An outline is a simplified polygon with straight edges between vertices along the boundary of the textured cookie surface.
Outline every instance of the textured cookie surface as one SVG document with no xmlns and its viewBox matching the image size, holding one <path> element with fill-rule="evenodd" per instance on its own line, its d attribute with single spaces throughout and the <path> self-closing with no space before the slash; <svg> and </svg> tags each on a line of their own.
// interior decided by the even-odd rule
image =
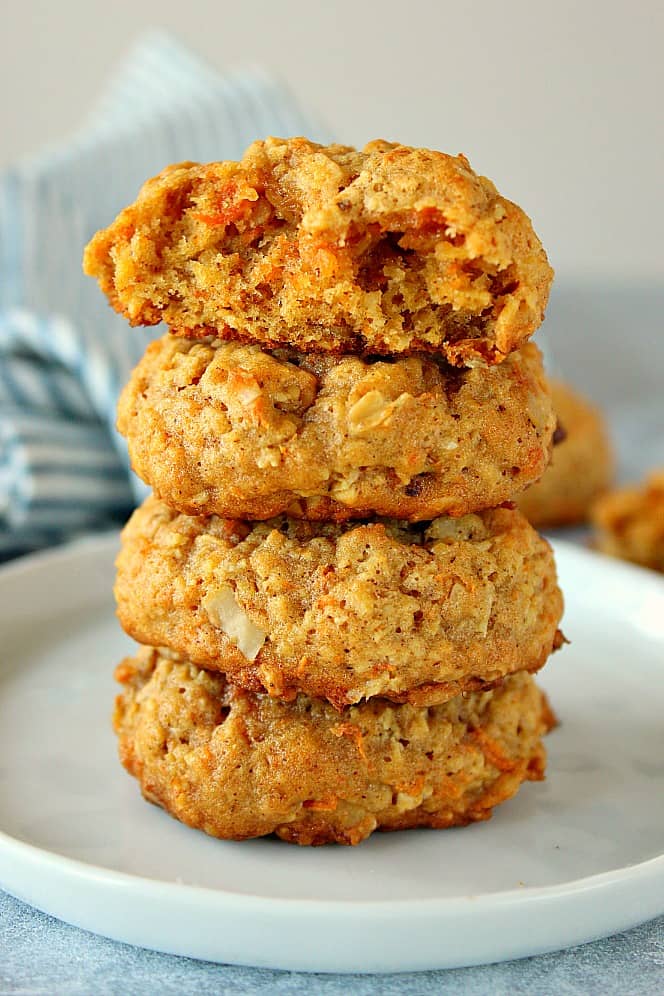
<svg viewBox="0 0 664 996">
<path fill-rule="evenodd" d="M 393 521 L 329 524 L 281 518 L 259 523 L 179 514 L 152 497 L 136 511 L 124 531 L 116 585 L 119 618 L 126 631 L 141 643 L 166 648 L 209 669 L 224 669 L 234 681 L 252 689 L 266 689 L 275 696 L 291 697 L 298 691 L 327 699 L 339 706 L 377 695 L 424 704 L 445 701 L 462 691 L 490 685 L 512 671 L 540 668 L 559 640 L 557 629 L 563 607 L 551 549 L 516 510 L 500 509 L 455 519 L 444 517 L 416 526 Z"/>
<path fill-rule="evenodd" d="M 118 428 L 127 437 L 133 468 L 165 500 L 183 512 L 260 519 L 286 512 L 297 517 L 342 519 L 376 514 L 401 518 L 424 519 L 447 513 L 456 515 L 498 505 L 540 477 L 548 462 L 555 421 L 538 349 L 530 343 L 495 367 L 457 370 L 422 354 L 390 362 L 283 351 L 273 354 L 251 345 L 167 336 L 151 344 L 120 398 Z"/>
<path fill-rule="evenodd" d="M 544 775 L 545 754 L 541 738 L 552 723 L 552 714 L 529 674 L 511 675 L 495 690 L 460 696 L 441 706 L 425 709 L 375 700 L 337 713 L 329 704 L 302 696 L 289 703 L 236 688 L 222 675 L 203 671 L 190 663 L 166 659 L 154 651 L 147 650 L 117 667 L 116 676 L 126 687 L 117 700 L 114 721 L 122 763 L 139 780 L 144 795 L 182 821 L 217 837 L 241 839 L 273 833 L 296 844 L 358 843 L 377 829 L 391 830 L 420 826 L 443 828 L 489 818 L 493 807 L 514 795 L 524 779 L 539 780 Z"/>
<path fill-rule="evenodd" d="M 606 424 L 601 412 L 582 396 L 561 381 L 551 381 L 551 388 L 554 410 L 564 437 L 554 448 L 551 462 L 540 480 L 515 498 L 518 506 L 533 525 L 540 527 L 577 524 L 587 520 L 591 504 L 610 484 L 614 467 L 613 455 Z"/>
<path fill-rule="evenodd" d="M 297 138 L 253 143 L 240 162 L 173 165 L 145 184 L 136 201 L 91 240 L 84 257 L 85 272 L 96 277 L 113 306 L 135 324 L 166 323 L 179 333 L 226 337 L 333 352 L 386 353 L 427 349 L 445 352 L 450 362 L 462 365 L 479 359 L 495 363 L 524 342 L 541 323 L 553 273 L 525 212 L 499 195 L 491 181 L 476 175 L 465 158 L 378 141 L 360 151 L 337 145 L 325 147 Z"/>
<path fill-rule="evenodd" d="M 622 488 L 608 493 L 597 500 L 591 511 L 591 519 L 596 531 L 596 546 L 603 552 L 664 573 L 664 468 L 652 473 L 642 485 Z"/>
</svg>

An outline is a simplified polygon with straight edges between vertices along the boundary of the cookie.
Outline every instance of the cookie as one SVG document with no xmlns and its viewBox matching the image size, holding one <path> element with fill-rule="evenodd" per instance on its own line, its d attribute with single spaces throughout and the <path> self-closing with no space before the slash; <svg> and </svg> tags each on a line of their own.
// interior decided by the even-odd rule
<svg viewBox="0 0 664 996">
<path fill-rule="evenodd" d="M 187 513 L 263 519 L 285 512 L 296 517 L 337 520 L 374 514 L 411 519 L 425 519 L 448 513 L 456 515 L 498 505 L 542 475 L 549 458 L 555 421 L 538 349 L 530 343 L 495 367 L 458 370 L 422 354 L 389 362 L 286 351 L 271 353 L 252 345 L 167 336 L 151 344 L 121 395 L 117 427 L 127 437 L 133 468 L 166 502 Z"/>
<path fill-rule="evenodd" d="M 596 547 L 603 552 L 664 573 L 664 468 L 651 473 L 643 484 L 619 489 L 608 493 L 597 500 L 591 511 L 591 520 L 596 532 Z"/>
<path fill-rule="evenodd" d="M 147 648 L 137 658 L 121 663 L 115 675 L 126 688 L 117 698 L 114 721 L 122 764 L 140 783 L 144 796 L 183 822 L 218 838 L 243 839 L 274 833 L 286 841 L 306 845 L 327 843 L 358 844 L 376 829 L 391 830 L 420 826 L 442 828 L 488 819 L 494 807 L 514 795 L 523 781 L 543 779 L 546 755 L 541 738 L 553 722 L 546 700 L 527 673 L 514 674 L 493 690 L 456 697 L 445 704 L 426 709 L 374 700 L 338 713 L 326 703 L 300 695 L 290 703 L 235 687 L 223 674 L 207 672 L 188 662 L 171 660 Z"/>
<path fill-rule="evenodd" d="M 283 517 L 260 523 L 179 514 L 153 497 L 135 512 L 124 530 L 115 591 L 119 618 L 127 633 L 143 644 L 167 648 L 205 668 L 226 670 L 231 680 L 251 689 L 290 699 L 299 691 L 329 700 L 338 707 L 377 695 L 429 705 L 492 684 L 513 671 L 540 669 L 560 639 L 557 629 L 563 608 L 551 549 L 516 510 L 498 509 L 456 519 L 444 517 L 416 526 L 389 520 L 336 524 L 315 523 Z"/>
<path fill-rule="evenodd" d="M 606 424 L 602 413 L 586 399 L 561 381 L 551 381 L 554 412 L 557 416 L 562 440 L 554 446 L 551 462 L 541 479 L 515 498 L 517 505 L 532 524 L 538 527 L 546 527 L 579 524 L 586 521 L 593 501 L 610 486 L 614 468 L 614 460 Z"/>
<path fill-rule="evenodd" d="M 303 138 L 269 139 L 251 145 L 241 161 L 206 164 L 184 163 L 169 167 L 145 184 L 135 201 L 108 228 L 95 234 L 84 255 L 85 272 L 97 278 L 113 307 L 135 325 L 165 322 L 182 335 L 206 335 L 338 353 L 390 354 L 418 350 L 443 352 L 450 363 L 497 362 L 526 341 L 542 320 L 552 278 L 548 260 L 525 212 L 499 195 L 491 181 L 474 173 L 466 158 L 376 140 L 360 151 L 340 145 L 320 146 Z"/>
</svg>

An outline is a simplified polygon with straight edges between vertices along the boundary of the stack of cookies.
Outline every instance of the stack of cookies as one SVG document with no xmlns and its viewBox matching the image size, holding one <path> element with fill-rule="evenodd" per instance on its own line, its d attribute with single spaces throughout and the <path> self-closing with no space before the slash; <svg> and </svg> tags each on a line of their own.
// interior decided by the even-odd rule
<svg viewBox="0 0 664 996">
<path fill-rule="evenodd" d="M 552 273 L 527 216 L 459 157 L 377 141 L 360 151 L 306 141 L 271 139 L 253 144 L 240 162 L 173 166 L 146 184 L 138 197 L 86 250 L 85 267 L 131 324 L 167 323 L 172 331 L 149 346 L 119 401 L 119 428 L 128 441 L 133 467 L 154 491 L 124 529 L 116 589 L 120 623 L 145 649 L 116 670 L 124 689 L 114 713 L 122 763 L 139 779 L 144 795 L 184 822 L 219 837 L 240 839 L 272 833 L 299 844 L 358 843 L 377 828 L 446 827 L 485 819 L 526 780 L 544 777 L 543 737 L 553 718 L 532 677 L 559 643 L 562 603 L 551 550 L 510 501 L 540 477 L 549 462 L 555 420 L 538 350 L 527 340 L 542 320 Z"/>
</svg>

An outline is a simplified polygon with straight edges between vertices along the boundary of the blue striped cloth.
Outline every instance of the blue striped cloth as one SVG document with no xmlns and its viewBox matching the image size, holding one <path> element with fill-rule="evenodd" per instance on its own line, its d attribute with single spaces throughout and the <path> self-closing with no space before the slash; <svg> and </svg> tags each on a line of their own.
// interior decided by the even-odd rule
<svg viewBox="0 0 664 996">
<path fill-rule="evenodd" d="M 303 134 L 326 139 L 319 124 L 301 111 L 289 94 L 257 67 L 219 76 L 169 37 L 154 32 L 138 43 L 120 68 L 85 126 L 67 142 L 0 175 L 0 560 L 122 521 L 146 489 L 129 471 L 125 445 L 114 429 L 117 395 L 150 339 L 164 330 L 133 330 L 108 307 L 95 282 L 81 273 L 83 246 L 97 229 L 106 226 L 123 206 L 132 201 L 143 181 L 170 163 L 188 159 L 202 161 L 238 158 L 253 140 L 269 135 Z"/>
</svg>

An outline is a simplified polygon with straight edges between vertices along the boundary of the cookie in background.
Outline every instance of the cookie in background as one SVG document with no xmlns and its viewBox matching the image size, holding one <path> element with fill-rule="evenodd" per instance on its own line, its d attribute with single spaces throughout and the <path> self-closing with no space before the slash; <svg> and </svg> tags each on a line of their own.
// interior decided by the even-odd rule
<svg viewBox="0 0 664 996">
<path fill-rule="evenodd" d="M 551 462 L 541 479 L 515 499 L 517 506 L 533 525 L 539 527 L 550 527 L 581 524 L 587 521 L 594 501 L 610 487 L 613 478 L 615 462 L 606 422 L 600 410 L 584 397 L 562 381 L 550 380 L 554 410 L 558 418 L 557 442 L 554 448 Z"/>
<path fill-rule="evenodd" d="M 643 483 L 614 490 L 599 498 L 591 510 L 591 521 L 595 531 L 595 547 L 602 552 L 664 573 L 664 467 L 650 473 Z"/>
</svg>

